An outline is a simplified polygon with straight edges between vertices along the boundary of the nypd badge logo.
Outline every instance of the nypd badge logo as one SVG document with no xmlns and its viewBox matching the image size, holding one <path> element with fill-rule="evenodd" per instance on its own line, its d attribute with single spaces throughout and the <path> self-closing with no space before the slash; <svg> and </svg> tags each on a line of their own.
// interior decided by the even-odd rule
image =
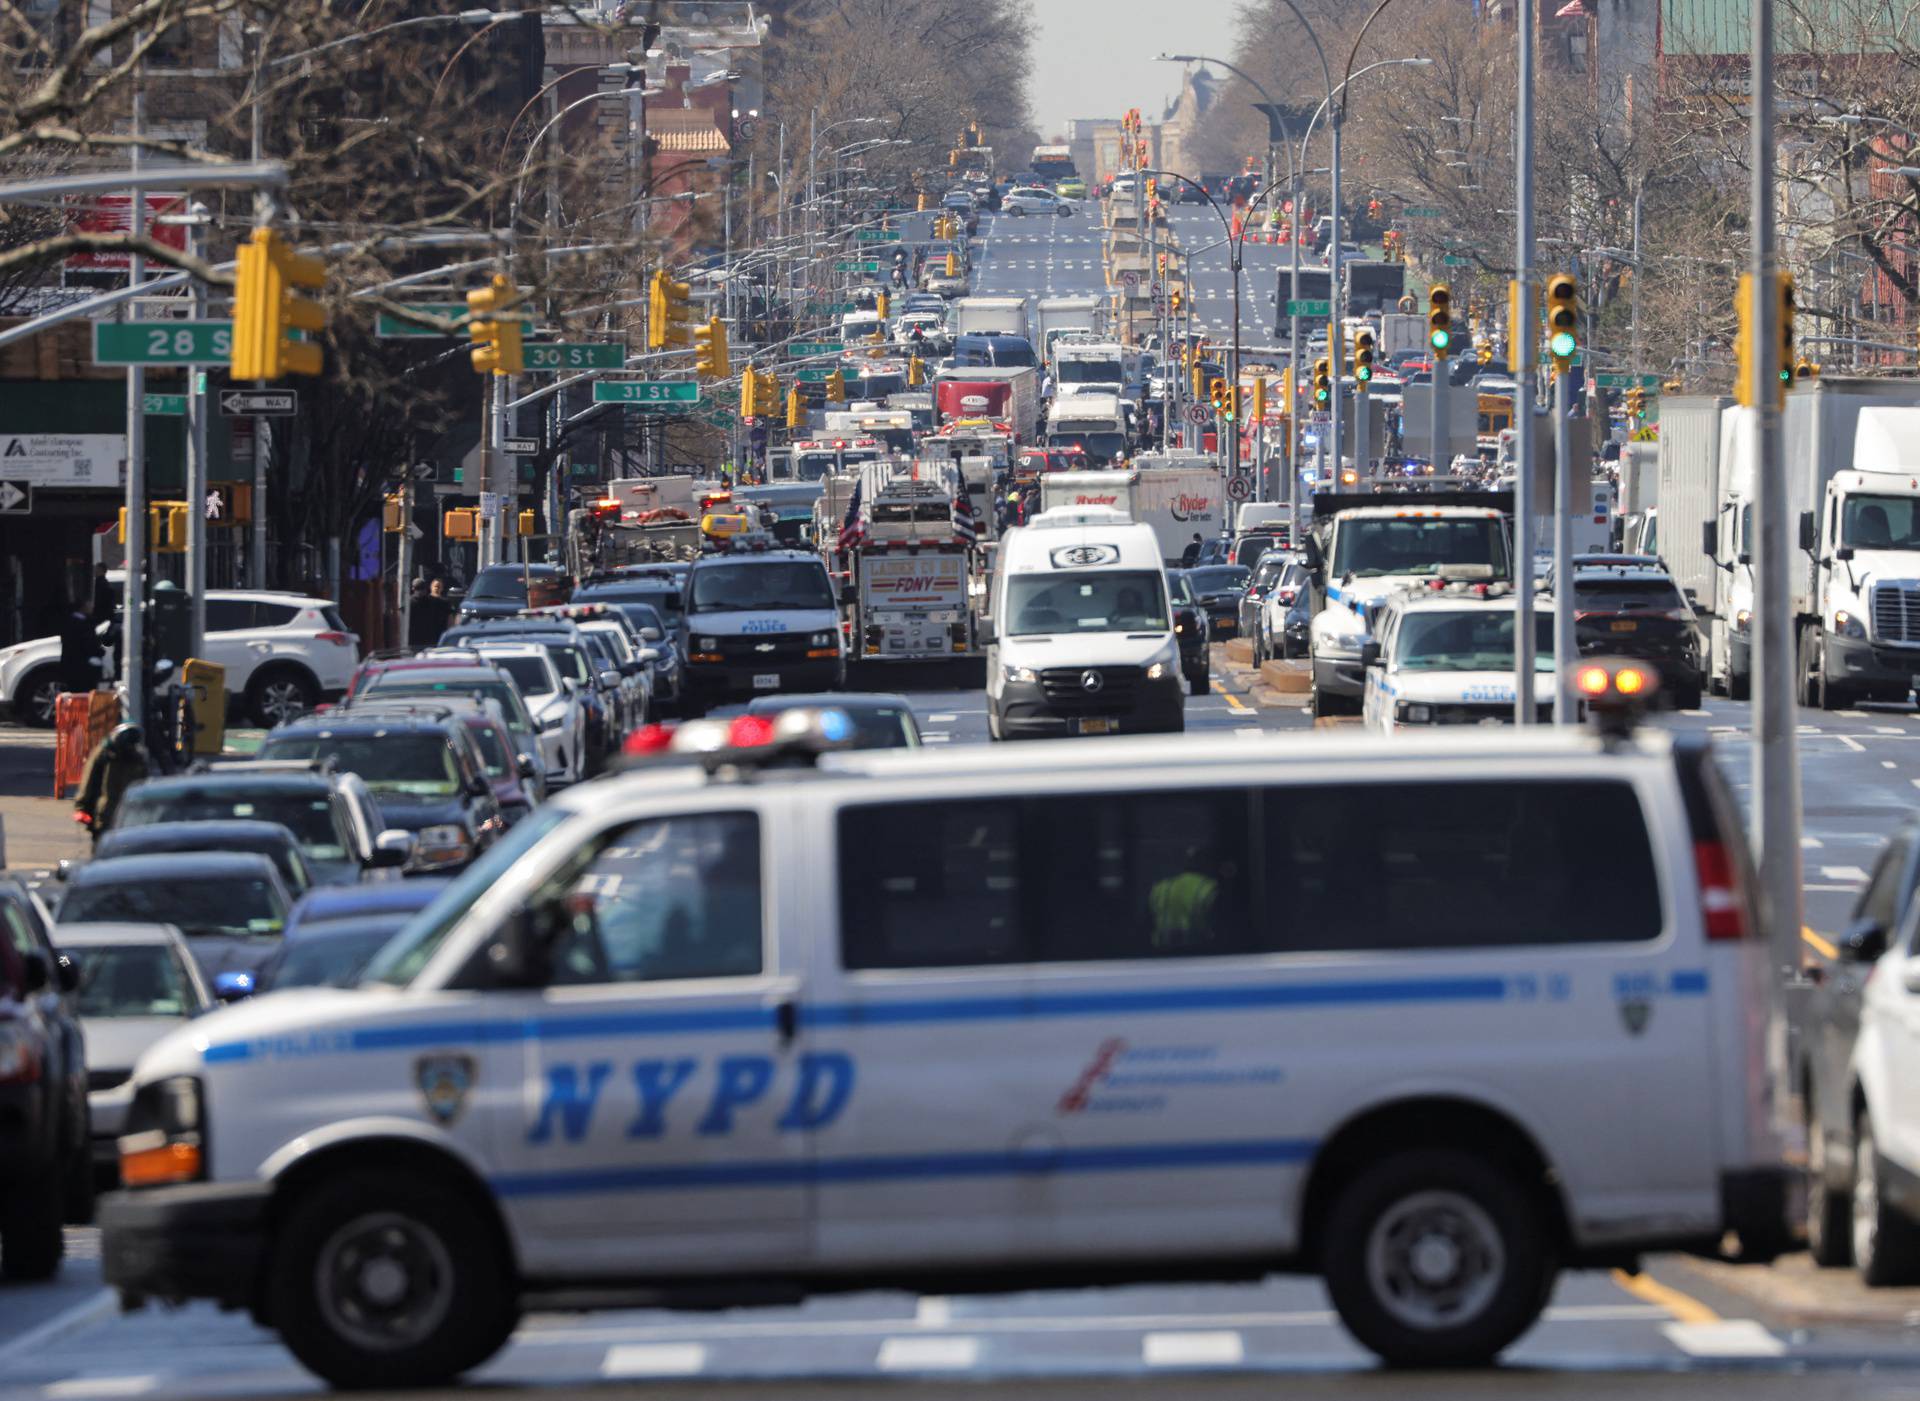
<svg viewBox="0 0 1920 1401">
<path fill-rule="evenodd" d="M 1644 998 L 1627 998 L 1619 1002 L 1619 1010 L 1624 1025 L 1631 1034 L 1637 1036 L 1643 1033 L 1650 1020 L 1652 1005 L 1651 1000 Z"/>
<path fill-rule="evenodd" d="M 456 1054 L 442 1054 L 422 1057 L 416 1063 L 416 1080 L 428 1111 L 442 1126 L 451 1125 L 462 1113 L 475 1079 L 476 1065 L 472 1057 Z"/>
</svg>

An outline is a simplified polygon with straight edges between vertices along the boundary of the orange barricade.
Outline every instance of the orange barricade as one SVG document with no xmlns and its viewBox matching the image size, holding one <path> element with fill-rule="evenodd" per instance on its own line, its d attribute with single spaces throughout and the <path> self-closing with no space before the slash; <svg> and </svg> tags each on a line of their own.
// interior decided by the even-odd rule
<svg viewBox="0 0 1920 1401">
<path fill-rule="evenodd" d="M 107 690 L 79 693 L 62 693 L 57 697 L 55 714 L 56 738 L 54 797 L 68 798 L 77 788 L 83 775 L 87 758 L 120 720 L 120 700 L 116 693 Z"/>
</svg>

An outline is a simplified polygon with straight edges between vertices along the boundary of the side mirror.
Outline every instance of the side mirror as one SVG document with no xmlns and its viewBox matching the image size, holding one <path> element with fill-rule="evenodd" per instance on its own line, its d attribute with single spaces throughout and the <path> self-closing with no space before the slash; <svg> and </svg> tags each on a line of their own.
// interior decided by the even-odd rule
<svg viewBox="0 0 1920 1401">
<path fill-rule="evenodd" d="M 652 666 L 661 661 L 666 654 L 663 648 L 648 647 L 640 649 L 636 655 L 638 663 L 642 666 Z"/>
<path fill-rule="evenodd" d="M 467 790 L 469 797 L 481 798 L 490 796 L 492 792 L 491 786 L 484 775 L 476 775 L 469 783 Z"/>
<path fill-rule="evenodd" d="M 1376 641 L 1369 641 L 1362 645 L 1359 655 L 1360 662 L 1363 667 L 1372 667 L 1381 665 L 1382 661 L 1381 644 Z"/>
<path fill-rule="evenodd" d="M 1701 523 L 1701 547 L 1705 557 L 1718 560 L 1718 522 L 1709 520 Z"/>
<path fill-rule="evenodd" d="M 78 990 L 80 979 L 80 964 L 78 959 L 70 953 L 56 950 L 55 963 L 55 981 L 61 993 L 72 993 Z"/>
<path fill-rule="evenodd" d="M 844 606 L 851 606 L 857 603 L 858 595 L 857 586 L 850 580 L 841 584 L 838 596 L 840 604 Z"/>
<path fill-rule="evenodd" d="M 1200 620 L 1196 610 L 1189 608 L 1181 608 L 1175 612 L 1175 622 L 1177 630 L 1188 633 L 1197 633 L 1200 629 Z"/>
<path fill-rule="evenodd" d="M 1855 549 L 1852 545 L 1842 544 L 1835 549 L 1834 554 L 1835 559 L 1843 562 L 1850 561 L 1855 557 Z"/>
<path fill-rule="evenodd" d="M 518 754 L 515 760 L 515 770 L 522 779 L 532 779 L 536 777 L 538 771 L 534 759 L 529 754 Z"/>
<path fill-rule="evenodd" d="M 1697 607 L 1699 602 L 1697 589 L 1692 587 L 1688 587 L 1683 590 L 1684 596 L 1689 605 Z"/>
<path fill-rule="evenodd" d="M 22 961 L 21 985 L 23 994 L 29 996 L 42 992 L 49 986 L 50 972 L 46 957 L 35 949 L 25 954 Z"/>
<path fill-rule="evenodd" d="M 374 869 L 391 869 L 404 866 L 413 857 L 417 844 L 417 838 L 414 833 L 400 829 L 387 829 L 376 836 L 370 864 Z"/>
<path fill-rule="evenodd" d="M 977 624 L 976 635 L 978 643 L 983 646 L 994 645 L 998 639 L 994 623 L 989 619 L 983 619 Z"/>
<path fill-rule="evenodd" d="M 1862 919 L 1849 926 L 1838 942 L 1837 951 L 1841 960 L 1850 963 L 1874 963 L 1887 951 L 1887 932 L 1871 919 Z"/>
<path fill-rule="evenodd" d="M 663 640 L 664 635 L 661 629 L 652 627 L 646 627 L 641 630 L 641 637 L 643 641 L 656 642 Z"/>
<path fill-rule="evenodd" d="M 1751 564 L 1752 560 L 1751 553 L 1742 551 L 1737 557 L 1737 564 L 1745 566 Z"/>
<path fill-rule="evenodd" d="M 1798 518 L 1798 537 L 1800 549 L 1810 553 L 1815 549 L 1817 539 L 1814 514 L 1810 511 L 1802 511 Z"/>
<path fill-rule="evenodd" d="M 549 903 L 514 911 L 484 949 L 484 958 L 495 986 L 518 988 L 542 988 L 552 980 L 552 945 L 563 926 L 558 908 Z"/>
<path fill-rule="evenodd" d="M 230 1004 L 250 997 L 256 989 L 256 981 L 253 973 L 245 971 L 227 971 L 215 976 L 213 991 L 218 1002 Z"/>
</svg>

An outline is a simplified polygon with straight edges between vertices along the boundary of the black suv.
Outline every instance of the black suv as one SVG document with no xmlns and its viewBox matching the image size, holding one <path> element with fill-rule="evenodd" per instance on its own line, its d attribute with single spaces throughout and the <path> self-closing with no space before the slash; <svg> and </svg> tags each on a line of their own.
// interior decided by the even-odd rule
<svg viewBox="0 0 1920 1401">
<path fill-rule="evenodd" d="M 417 873 L 445 874 L 464 869 L 507 828 L 475 741 L 451 710 L 381 708 L 377 702 L 362 701 L 334 712 L 280 727 L 267 734 L 259 752 L 261 760 L 331 760 L 340 771 L 358 775 L 376 799 L 385 827 L 415 834 L 416 845 L 405 870 Z"/>
<path fill-rule="evenodd" d="M 45 926 L 26 890 L 13 880 L 0 880 L 0 1051 L 0 1276 L 12 1280 L 43 1280 L 54 1276 L 64 1252 L 64 1224 L 92 1219 L 93 1189 L 87 1071 L 82 1033 L 71 998 L 79 980 L 74 962 L 54 952 Z"/>
<path fill-rule="evenodd" d="M 1652 664 L 1660 673 L 1663 693 L 1676 709 L 1697 709 L 1701 703 L 1703 680 L 1698 622 L 1690 604 L 1661 561 L 1649 555 L 1579 555 L 1571 563 L 1577 641 L 1580 654 L 1634 657 Z"/>
</svg>

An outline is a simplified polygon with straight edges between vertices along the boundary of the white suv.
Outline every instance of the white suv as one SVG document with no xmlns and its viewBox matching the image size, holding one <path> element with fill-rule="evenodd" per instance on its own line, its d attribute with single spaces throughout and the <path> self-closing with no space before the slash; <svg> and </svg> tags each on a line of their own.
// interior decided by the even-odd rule
<svg viewBox="0 0 1920 1401">
<path fill-rule="evenodd" d="M 209 590 L 207 595 L 205 659 L 223 665 L 230 705 L 256 724 L 270 727 L 307 713 L 322 699 L 344 695 L 359 657 L 359 640 L 330 601 L 289 593 L 266 591 Z M 0 649 L 0 694 L 16 718 L 30 725 L 51 726 L 59 685 L 60 639 L 48 636 Z"/>
<path fill-rule="evenodd" d="M 586 709 L 576 681 L 562 677 L 546 647 L 537 641 L 478 646 L 479 655 L 508 673 L 520 690 L 536 724 L 542 760 L 550 782 L 559 786 L 586 778 L 587 738 Z"/>
</svg>

